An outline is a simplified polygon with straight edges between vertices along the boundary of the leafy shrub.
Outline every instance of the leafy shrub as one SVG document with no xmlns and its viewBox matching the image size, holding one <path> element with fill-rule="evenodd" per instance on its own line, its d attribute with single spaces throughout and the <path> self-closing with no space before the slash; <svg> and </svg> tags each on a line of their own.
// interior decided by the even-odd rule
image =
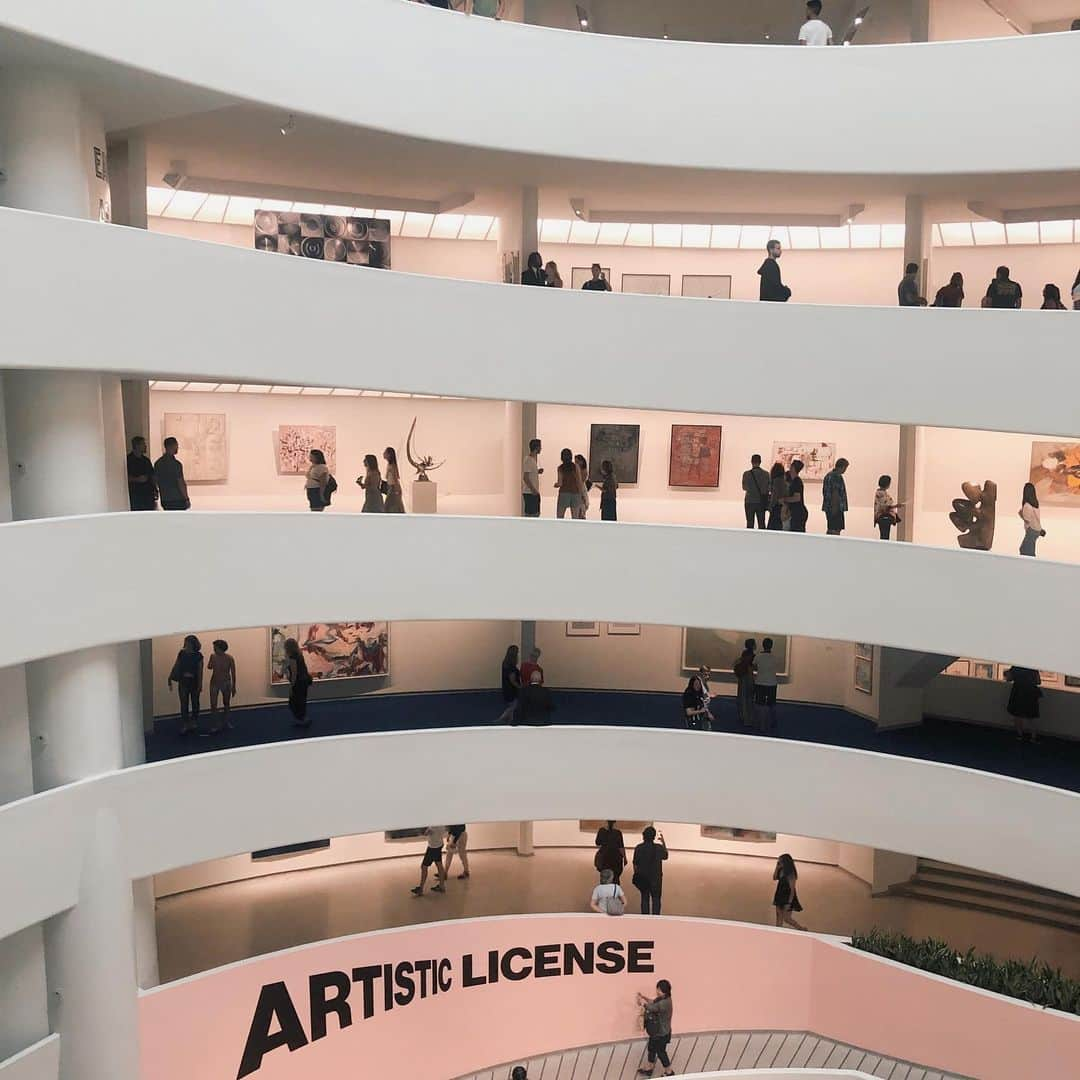
<svg viewBox="0 0 1080 1080">
<path fill-rule="evenodd" d="M 970 949 L 961 953 L 945 942 L 932 938 L 918 940 L 892 931 L 875 928 L 868 933 L 852 935 L 852 947 L 931 973 L 1040 1006 L 1080 1015 L 1080 981 L 1066 977 L 1060 971 L 1035 958 L 1029 961 L 1008 960 L 1003 962 Z"/>
</svg>

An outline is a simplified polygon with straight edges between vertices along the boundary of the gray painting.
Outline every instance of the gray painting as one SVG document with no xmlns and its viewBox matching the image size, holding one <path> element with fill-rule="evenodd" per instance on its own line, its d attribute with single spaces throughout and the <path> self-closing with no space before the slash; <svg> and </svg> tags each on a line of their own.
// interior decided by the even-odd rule
<svg viewBox="0 0 1080 1080">
<path fill-rule="evenodd" d="M 772 651 L 778 662 L 778 674 L 786 676 L 789 672 L 788 640 L 787 636 L 758 631 L 726 630 L 695 628 L 685 628 L 683 632 L 683 649 L 682 666 L 684 671 L 696 671 L 701 665 L 716 673 L 730 673 L 743 648 L 746 639 L 753 638 L 757 643 L 757 651 L 761 651 L 763 638 L 772 637 L 774 644 Z"/>
<path fill-rule="evenodd" d="M 618 424 L 592 424 L 590 432 L 589 477 L 595 484 L 601 481 L 600 463 L 606 459 L 613 463 L 616 479 L 619 484 L 636 484 L 638 480 L 638 465 L 640 438 L 640 425 Z"/>
</svg>

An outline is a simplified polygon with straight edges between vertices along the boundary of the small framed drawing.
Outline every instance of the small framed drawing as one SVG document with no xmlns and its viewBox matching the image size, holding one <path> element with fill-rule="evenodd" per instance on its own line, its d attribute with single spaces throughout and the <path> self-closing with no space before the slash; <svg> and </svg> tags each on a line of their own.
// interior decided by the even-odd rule
<svg viewBox="0 0 1080 1080">
<path fill-rule="evenodd" d="M 755 843 L 773 843 L 777 840 L 774 832 L 733 827 L 729 827 L 702 825 L 700 831 L 702 837 L 716 840 L 737 841 Z"/>
<path fill-rule="evenodd" d="M 606 631 L 609 636 L 639 636 L 641 632 L 641 627 L 639 623 L 609 622 L 606 625 Z"/>
<path fill-rule="evenodd" d="M 996 677 L 996 665 L 991 662 L 973 660 L 971 663 L 971 673 L 974 678 L 986 680 L 994 680 Z"/>
<path fill-rule="evenodd" d="M 1066 675 L 1064 677 L 1064 686 L 1071 688 L 1080 688 L 1080 676 Z"/>
<path fill-rule="evenodd" d="M 566 637 L 598 637 L 600 634 L 600 627 L 599 622 L 593 621 L 568 621 L 566 624 Z"/>
<path fill-rule="evenodd" d="M 965 677 L 970 677 L 971 673 L 971 664 L 970 660 L 964 659 L 958 659 L 944 669 L 943 674 L 947 675 Z"/>
<path fill-rule="evenodd" d="M 873 688 L 873 662 L 869 658 L 856 656 L 854 667 L 854 685 L 856 690 L 868 694 L 872 694 Z"/>
<path fill-rule="evenodd" d="M 865 643 L 855 642 L 855 653 L 856 657 L 873 660 L 873 645 L 869 643 Z"/>
<path fill-rule="evenodd" d="M 1055 672 L 1040 671 L 1040 677 L 1042 685 L 1061 685 L 1062 676 L 1059 673 Z"/>
</svg>

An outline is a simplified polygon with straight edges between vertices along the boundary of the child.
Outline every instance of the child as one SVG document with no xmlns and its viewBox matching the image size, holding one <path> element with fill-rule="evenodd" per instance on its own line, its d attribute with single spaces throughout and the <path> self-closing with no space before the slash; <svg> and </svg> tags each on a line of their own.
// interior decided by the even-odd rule
<svg viewBox="0 0 1080 1080">
<path fill-rule="evenodd" d="M 209 691 L 211 713 L 216 715 L 218 695 L 222 696 L 224 723 L 212 725 L 207 734 L 220 734 L 226 725 L 231 729 L 234 725 L 230 717 L 230 702 L 236 691 L 236 669 L 235 660 L 228 653 L 228 642 L 222 639 L 218 639 L 213 642 L 213 651 L 207 665 L 211 673 Z"/>
</svg>

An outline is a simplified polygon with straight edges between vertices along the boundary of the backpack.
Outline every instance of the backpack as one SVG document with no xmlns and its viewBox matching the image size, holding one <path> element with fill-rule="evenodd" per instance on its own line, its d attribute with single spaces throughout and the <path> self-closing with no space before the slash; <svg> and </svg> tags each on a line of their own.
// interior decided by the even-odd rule
<svg viewBox="0 0 1080 1080">
<path fill-rule="evenodd" d="M 619 886 L 616 884 L 612 884 L 613 891 L 610 897 L 607 897 L 603 904 L 605 913 L 610 916 L 622 916 L 625 912 L 625 902 L 623 897 L 619 895 Z"/>
<path fill-rule="evenodd" d="M 332 496 L 338 489 L 338 485 L 336 480 L 332 474 L 328 476 L 323 493 L 324 505 L 330 505 Z"/>
</svg>

